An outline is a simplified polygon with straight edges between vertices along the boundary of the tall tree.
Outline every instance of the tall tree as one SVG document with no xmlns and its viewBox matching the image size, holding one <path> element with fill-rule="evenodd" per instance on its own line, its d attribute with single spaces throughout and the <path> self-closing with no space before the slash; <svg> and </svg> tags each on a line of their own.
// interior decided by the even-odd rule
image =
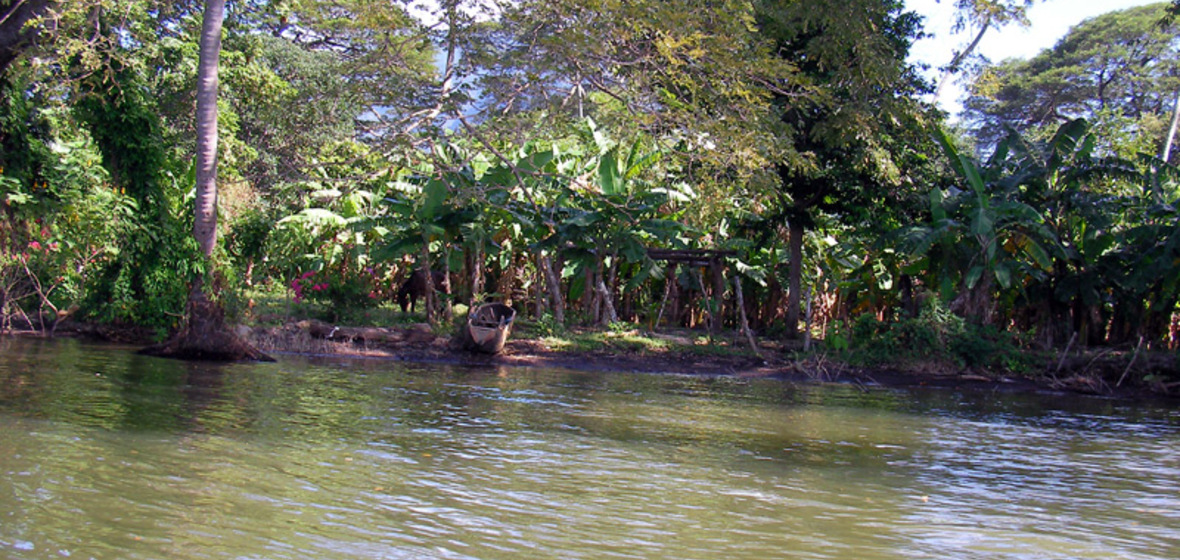
<svg viewBox="0 0 1180 560">
<path fill-rule="evenodd" d="M 1072 28 L 1057 44 L 1028 60 L 1010 60 L 983 70 L 970 86 L 964 115 L 989 145 L 1002 137 L 1007 126 L 1023 129 L 1034 127 L 1054 128 L 1073 119 L 1084 118 L 1095 123 L 1102 136 L 1113 138 L 1126 135 L 1125 128 L 1131 126 L 1140 134 L 1150 135 L 1150 151 L 1159 153 L 1180 86 L 1180 48 L 1172 31 L 1159 25 L 1167 4 L 1159 3 L 1104 14 L 1085 21 Z M 1104 130 L 1103 123 L 1114 119 L 1116 123 Z"/>
<path fill-rule="evenodd" d="M 206 0 L 199 45 L 199 59 L 197 79 L 196 128 L 197 141 L 196 160 L 196 187 L 195 216 L 193 234 L 206 260 L 211 261 L 217 237 L 217 183 L 218 109 L 218 66 L 220 57 L 222 25 L 224 18 L 224 0 Z"/>
<path fill-rule="evenodd" d="M 184 359 L 215 360 L 272 360 L 244 342 L 226 326 L 220 302 L 205 295 L 207 290 L 219 289 L 213 256 L 216 241 L 217 215 L 218 71 L 225 0 L 205 0 L 201 32 L 199 40 L 199 60 L 197 74 L 197 116 L 196 186 L 195 215 L 193 233 L 205 262 L 202 273 L 193 280 L 186 313 L 187 324 L 172 340 L 162 345 L 145 349 L 147 353 Z M 212 285 L 206 285 L 207 279 L 213 279 Z"/>
<path fill-rule="evenodd" d="M 786 331 L 789 338 L 797 336 L 801 310 L 803 235 L 816 225 L 817 212 L 847 210 L 854 199 L 881 200 L 880 192 L 900 183 L 904 173 L 897 163 L 905 143 L 892 144 L 889 139 L 907 129 L 916 130 L 921 108 L 912 100 L 923 85 L 905 61 L 909 47 L 919 30 L 917 15 L 903 11 L 903 3 L 893 0 L 842 0 L 817 11 L 809 2 L 759 2 L 759 21 L 762 32 L 775 41 L 778 56 L 797 66 L 806 79 L 799 82 L 806 85 L 779 97 L 783 122 L 788 128 L 787 136 L 797 157 L 785 159 L 777 165 L 779 205 L 778 215 L 788 226 L 789 269 Z"/>
</svg>

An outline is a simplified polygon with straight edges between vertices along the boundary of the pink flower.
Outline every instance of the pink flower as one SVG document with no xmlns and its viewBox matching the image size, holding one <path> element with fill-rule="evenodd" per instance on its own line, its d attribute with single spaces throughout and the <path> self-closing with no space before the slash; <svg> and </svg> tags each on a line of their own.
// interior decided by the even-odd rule
<svg viewBox="0 0 1180 560">
<path fill-rule="evenodd" d="M 48 249 L 51 251 L 57 251 L 59 247 L 59 243 L 57 242 L 50 242 L 48 245 Z"/>
<path fill-rule="evenodd" d="M 41 248 L 41 244 L 37 241 L 33 241 L 29 243 L 28 247 L 31 249 L 36 250 L 40 250 Z"/>
<path fill-rule="evenodd" d="M 304 273 L 304 274 L 300 276 L 300 279 L 305 279 L 309 278 L 314 275 L 315 275 L 315 271 L 309 271 Z"/>
<path fill-rule="evenodd" d="M 50 232 L 49 232 L 48 228 L 43 227 L 40 232 L 42 238 L 43 237 L 48 237 Z"/>
</svg>

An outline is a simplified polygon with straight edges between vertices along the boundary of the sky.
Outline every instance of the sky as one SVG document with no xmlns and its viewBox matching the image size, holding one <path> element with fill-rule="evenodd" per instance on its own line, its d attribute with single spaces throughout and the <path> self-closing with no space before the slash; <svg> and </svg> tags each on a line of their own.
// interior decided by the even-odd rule
<svg viewBox="0 0 1180 560">
<path fill-rule="evenodd" d="M 1025 28 L 1013 23 L 998 30 L 989 28 L 976 51 L 995 62 L 1010 58 L 1027 59 L 1052 46 L 1073 26 L 1095 16 L 1136 6 L 1156 3 L 1162 0 L 1039 0 L 1029 11 L 1030 26 Z M 954 51 L 965 47 L 972 39 L 974 30 L 951 34 L 951 28 L 954 22 L 954 0 L 906 0 L 907 8 L 926 17 L 925 28 L 930 37 L 917 42 L 911 50 L 911 60 L 928 63 L 933 68 L 927 73 L 933 83 L 940 73 L 936 69 L 948 63 Z M 945 86 L 939 104 L 952 115 L 957 114 L 962 106 L 959 101 L 964 89 L 954 82 Z"/>
</svg>

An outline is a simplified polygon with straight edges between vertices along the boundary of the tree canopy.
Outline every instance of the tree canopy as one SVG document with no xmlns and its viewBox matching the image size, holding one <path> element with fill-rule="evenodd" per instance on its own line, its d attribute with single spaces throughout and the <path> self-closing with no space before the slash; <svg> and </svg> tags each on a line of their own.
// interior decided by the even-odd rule
<svg viewBox="0 0 1180 560">
<path fill-rule="evenodd" d="M 1009 60 L 983 70 L 970 86 L 965 115 L 981 137 L 996 140 L 1007 126 L 1018 128 L 1056 126 L 1075 118 L 1105 121 L 1117 118 L 1121 123 L 1130 123 L 1142 134 L 1150 135 L 1152 144 L 1159 146 L 1173 110 L 1176 92 L 1180 90 L 1180 44 L 1174 31 L 1160 24 L 1167 6 L 1160 3 L 1105 14 L 1085 21 L 1071 29 L 1055 46 L 1028 60 Z"/>
</svg>

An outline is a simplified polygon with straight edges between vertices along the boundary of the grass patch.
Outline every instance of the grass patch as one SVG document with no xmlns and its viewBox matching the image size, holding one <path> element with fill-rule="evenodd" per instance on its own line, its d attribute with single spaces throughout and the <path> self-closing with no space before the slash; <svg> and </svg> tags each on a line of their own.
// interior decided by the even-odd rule
<svg viewBox="0 0 1180 560">
<path fill-rule="evenodd" d="M 554 351 L 575 352 L 665 353 L 672 349 L 675 344 L 667 339 L 653 336 L 635 329 L 627 330 L 614 328 L 605 330 L 586 328 L 572 328 L 557 332 L 552 332 L 544 326 L 529 322 L 519 323 L 512 336 L 522 338 L 535 338 L 547 348 Z"/>
<path fill-rule="evenodd" d="M 625 329 L 614 326 L 603 329 L 593 328 L 572 328 L 562 332 L 532 336 L 527 332 L 515 331 L 514 336 L 537 339 L 547 348 L 554 351 L 595 353 L 610 352 L 637 354 L 649 353 L 653 354 L 710 357 L 743 357 L 751 355 L 747 347 L 729 340 L 714 338 L 711 342 L 708 336 L 690 331 L 671 333 L 655 333 L 633 329 Z"/>
</svg>

